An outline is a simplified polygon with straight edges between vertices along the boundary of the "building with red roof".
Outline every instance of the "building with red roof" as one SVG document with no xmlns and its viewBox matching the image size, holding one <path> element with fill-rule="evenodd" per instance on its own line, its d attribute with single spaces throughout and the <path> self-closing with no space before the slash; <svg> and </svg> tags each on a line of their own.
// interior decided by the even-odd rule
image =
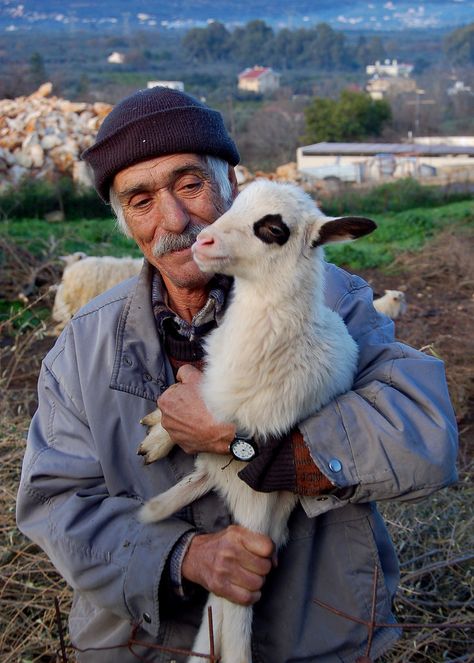
<svg viewBox="0 0 474 663">
<path fill-rule="evenodd" d="M 261 94 L 270 93 L 278 89 L 280 85 L 280 74 L 276 73 L 269 67 L 255 66 L 251 68 L 246 69 L 238 75 L 238 88 L 241 90 L 248 91 Z"/>
</svg>

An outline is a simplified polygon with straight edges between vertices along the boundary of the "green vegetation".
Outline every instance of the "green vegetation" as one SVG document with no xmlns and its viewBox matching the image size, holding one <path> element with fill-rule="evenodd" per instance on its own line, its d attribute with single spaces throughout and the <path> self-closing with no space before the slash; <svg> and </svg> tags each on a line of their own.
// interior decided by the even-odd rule
<svg viewBox="0 0 474 663">
<path fill-rule="evenodd" d="M 45 67 L 43 58 L 41 54 L 35 51 L 30 58 L 29 62 L 30 66 L 30 72 L 29 70 L 30 79 L 32 84 L 37 87 L 43 83 L 48 77 Z"/>
<path fill-rule="evenodd" d="M 354 270 L 369 268 L 387 268 L 400 253 L 418 250 L 444 228 L 455 225 L 460 228 L 474 224 L 474 201 L 460 201 L 434 207 L 416 207 L 402 211 L 383 212 L 370 206 L 356 210 L 358 214 L 368 216 L 376 221 L 378 228 L 373 234 L 352 244 L 344 244 L 327 247 L 326 252 L 328 259 L 336 264 L 348 266 Z M 0 224 L 0 236 L 36 256 L 40 257 L 53 248 L 56 256 L 82 250 L 91 255 L 124 255 L 139 256 L 140 253 L 134 242 L 122 235 L 115 226 L 115 222 L 111 217 L 91 219 L 73 220 L 52 224 L 40 219 L 19 219 L 7 221 Z"/>
<path fill-rule="evenodd" d="M 342 32 L 333 30 L 327 23 L 320 23 L 311 28 L 294 30 L 283 29 L 275 33 L 263 20 L 253 20 L 242 27 L 238 27 L 230 33 L 222 23 L 214 22 L 204 28 L 195 28 L 187 32 L 182 41 L 185 57 L 192 62 L 199 64 L 206 64 L 212 62 L 236 62 L 242 66 L 252 66 L 255 62 L 255 56 L 258 52 L 258 60 L 270 66 L 282 69 L 296 69 L 303 66 L 325 71 L 359 69 L 372 61 L 386 57 L 380 37 L 362 37 L 354 44 L 349 44 Z"/>
<path fill-rule="evenodd" d="M 54 252 L 56 256 L 82 251 L 90 255 L 137 256 L 142 255 L 134 242 L 122 234 L 116 227 L 115 220 L 110 217 L 93 219 L 71 220 L 58 223 L 50 223 L 41 219 L 31 219 L 25 218 L 6 221 L 0 224 L 0 238 L 6 239 L 37 257 L 44 255 L 54 247 Z"/>
<path fill-rule="evenodd" d="M 0 325 L 8 321 L 11 329 L 17 334 L 22 334 L 30 330 L 37 329 L 43 321 L 48 321 L 51 316 L 51 309 L 45 306 L 36 306 L 31 309 L 26 308 L 23 302 L 17 301 L 9 302 L 0 298 Z"/>
<path fill-rule="evenodd" d="M 378 227 L 374 233 L 351 244 L 336 245 L 327 247 L 326 254 L 328 260 L 337 264 L 347 266 L 354 270 L 372 268 L 388 268 L 399 255 L 405 252 L 419 250 L 442 230 L 449 226 L 457 226 L 461 233 L 463 227 L 474 224 L 474 201 L 461 201 L 434 208 L 423 207 L 410 209 L 400 212 L 378 214 L 368 208 L 360 213 L 373 219 L 377 223 Z"/>
<path fill-rule="evenodd" d="M 70 178 L 64 177 L 53 183 L 42 180 L 25 178 L 18 187 L 9 187 L 0 194 L 0 219 L 17 218 L 42 218 L 48 213 L 59 210 L 63 212 L 66 218 L 70 219 L 104 217 L 111 216 L 110 208 L 102 202 L 93 189 L 89 188 L 84 189 L 76 186 Z"/>
<path fill-rule="evenodd" d="M 370 136 L 376 136 L 380 134 L 383 126 L 391 117 L 390 104 L 385 100 L 373 100 L 368 94 L 349 90 L 343 90 L 338 100 L 322 97 L 317 97 L 305 108 L 306 126 L 306 140 L 311 143 L 323 141 L 355 141 L 362 140 Z"/>
<path fill-rule="evenodd" d="M 413 179 L 408 178 L 394 183 L 384 184 L 366 191 L 349 188 L 336 196 L 326 197 L 321 200 L 322 210 L 329 215 L 357 214 L 373 218 L 379 226 L 375 233 L 353 244 L 332 246 L 327 249 L 328 260 L 356 269 L 387 267 L 403 251 L 418 250 L 427 241 L 448 225 L 472 225 L 474 221 L 474 204 L 469 193 L 422 185 Z M 110 208 L 101 202 L 93 190 L 76 189 L 70 181 L 62 180 L 57 185 L 41 182 L 24 182 L 20 188 L 9 191 L 0 196 L 0 210 L 4 218 L 0 223 L 0 237 L 18 246 L 39 258 L 49 255 L 57 256 L 81 250 L 91 255 L 141 255 L 135 244 L 118 231 Z M 58 208 L 60 202 L 67 221 L 52 223 L 43 218 L 45 213 Z"/>
<path fill-rule="evenodd" d="M 334 196 L 322 197 L 322 207 L 326 214 L 334 216 L 349 213 L 355 214 L 364 213 L 370 209 L 371 213 L 398 212 L 419 207 L 435 207 L 463 200 L 472 200 L 472 192 L 448 187 L 430 186 L 424 185 L 412 178 L 405 178 L 400 180 L 379 185 L 366 190 L 357 189 L 350 187 Z"/>
<path fill-rule="evenodd" d="M 444 42 L 444 50 L 448 59 L 452 64 L 462 66 L 472 65 L 474 62 L 474 22 L 468 25 L 455 30 L 447 36 Z"/>
</svg>

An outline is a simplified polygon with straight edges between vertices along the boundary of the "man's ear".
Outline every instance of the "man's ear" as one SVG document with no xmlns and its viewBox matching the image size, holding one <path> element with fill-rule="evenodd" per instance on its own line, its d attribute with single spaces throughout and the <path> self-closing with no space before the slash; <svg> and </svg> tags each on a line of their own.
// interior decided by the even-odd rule
<svg viewBox="0 0 474 663">
<path fill-rule="evenodd" d="M 354 217 L 350 216 L 346 217 L 329 218 L 322 223 L 319 227 L 315 224 L 311 239 L 311 244 L 312 248 L 329 243 L 336 242 L 350 241 L 369 234 L 374 231 L 377 227 L 376 223 L 370 219 L 363 217 Z"/>
</svg>

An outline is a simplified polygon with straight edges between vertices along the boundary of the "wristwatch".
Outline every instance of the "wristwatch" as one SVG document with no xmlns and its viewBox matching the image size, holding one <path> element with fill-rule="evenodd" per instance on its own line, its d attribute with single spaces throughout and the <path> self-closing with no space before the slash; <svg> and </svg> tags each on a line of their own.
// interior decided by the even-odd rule
<svg viewBox="0 0 474 663">
<path fill-rule="evenodd" d="M 238 434 L 237 433 L 229 447 L 229 451 L 236 460 L 243 461 L 252 461 L 258 454 L 258 448 L 253 438 Z"/>
</svg>

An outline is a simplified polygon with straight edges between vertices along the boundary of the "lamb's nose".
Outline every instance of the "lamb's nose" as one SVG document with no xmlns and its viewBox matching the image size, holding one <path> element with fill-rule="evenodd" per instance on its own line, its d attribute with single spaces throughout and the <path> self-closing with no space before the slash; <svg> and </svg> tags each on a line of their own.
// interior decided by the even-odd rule
<svg viewBox="0 0 474 663">
<path fill-rule="evenodd" d="M 200 233 L 196 239 L 195 244 L 195 245 L 200 247 L 205 246 L 209 246 L 213 244 L 214 244 L 214 239 L 212 236 L 204 234 L 205 233 Z"/>
</svg>

